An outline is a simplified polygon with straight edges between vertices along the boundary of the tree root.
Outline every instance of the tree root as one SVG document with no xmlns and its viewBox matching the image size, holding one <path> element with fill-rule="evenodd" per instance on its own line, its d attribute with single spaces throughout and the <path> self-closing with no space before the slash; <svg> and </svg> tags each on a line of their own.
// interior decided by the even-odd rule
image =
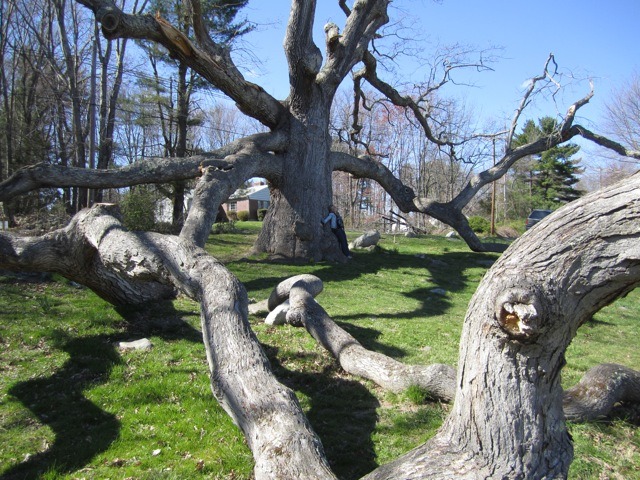
<svg viewBox="0 0 640 480">
<path fill-rule="evenodd" d="M 432 399 L 449 402 L 454 399 L 456 371 L 453 367 L 441 364 L 425 365 L 406 365 L 380 353 L 367 350 L 353 337 L 335 323 L 321 306 L 313 298 L 322 291 L 322 280 L 312 275 L 298 275 L 284 280 L 273 291 L 269 300 L 269 309 L 272 310 L 288 299 L 290 304 L 286 314 L 286 322 L 294 326 L 304 326 L 313 337 L 338 360 L 339 364 L 346 372 L 372 381 L 386 390 L 400 392 L 411 386 L 418 386 L 426 390 Z M 563 405 L 566 419 L 576 422 L 584 422 L 607 416 L 617 403 L 640 403 L 640 372 L 618 364 L 601 364 L 588 371 L 577 385 L 565 391 Z"/>
<path fill-rule="evenodd" d="M 617 403 L 631 403 L 640 404 L 640 372 L 618 364 L 601 364 L 590 369 L 575 386 L 565 391 L 563 401 L 563 408 L 567 419 L 572 421 L 581 422 L 588 421 L 607 416 Z"/>
</svg>

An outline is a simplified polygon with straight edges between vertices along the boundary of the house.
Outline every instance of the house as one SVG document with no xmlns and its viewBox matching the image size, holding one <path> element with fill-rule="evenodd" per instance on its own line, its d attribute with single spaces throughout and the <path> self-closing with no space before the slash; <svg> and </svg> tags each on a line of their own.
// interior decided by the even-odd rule
<svg viewBox="0 0 640 480">
<path fill-rule="evenodd" d="M 222 206 L 227 216 L 233 212 L 249 211 L 249 220 L 258 220 L 258 211 L 261 209 L 267 209 L 270 204 L 270 193 L 268 185 L 262 184 L 259 184 L 243 188 L 236 190 Z"/>
</svg>

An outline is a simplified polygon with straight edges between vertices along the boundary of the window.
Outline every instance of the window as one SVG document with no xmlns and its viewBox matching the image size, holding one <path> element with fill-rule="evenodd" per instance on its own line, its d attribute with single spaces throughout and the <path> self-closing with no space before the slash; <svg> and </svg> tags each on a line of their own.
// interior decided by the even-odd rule
<svg viewBox="0 0 640 480">
<path fill-rule="evenodd" d="M 237 211 L 237 202 L 229 202 L 228 207 L 228 211 L 234 212 Z"/>
</svg>

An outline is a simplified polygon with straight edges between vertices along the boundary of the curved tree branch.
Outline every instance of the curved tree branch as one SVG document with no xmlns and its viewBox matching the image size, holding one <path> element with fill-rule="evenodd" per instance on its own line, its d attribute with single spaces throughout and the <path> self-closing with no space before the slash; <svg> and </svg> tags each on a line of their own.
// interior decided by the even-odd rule
<svg viewBox="0 0 640 480">
<path fill-rule="evenodd" d="M 201 23 L 194 24 L 198 40 L 198 46 L 194 45 L 186 36 L 159 16 L 125 14 L 112 0 L 76 0 L 81 4 L 92 10 L 102 27 L 103 34 L 109 39 L 120 38 L 144 39 L 163 45 L 172 56 L 191 68 L 217 88 L 234 100 L 241 111 L 273 129 L 287 119 L 287 112 L 283 105 L 266 92 L 263 88 L 245 79 L 232 60 L 228 49 L 213 42 L 206 33 Z M 199 9 L 199 0 L 193 0 L 192 4 L 195 10 Z"/>
<path fill-rule="evenodd" d="M 398 460 L 373 472 L 366 479 L 415 478 L 444 475 L 448 478 L 565 478 L 573 455 L 571 442 L 564 425 L 563 400 L 560 378 L 566 348 L 580 326 L 601 308 L 640 284 L 640 174 L 628 180 L 580 199 L 558 210 L 514 243 L 487 273 L 470 303 L 462 335 L 456 396 L 451 413 L 435 437 Z"/>
<path fill-rule="evenodd" d="M 289 478 L 334 479 L 324 455 L 320 441 L 312 430 L 293 392 L 278 382 L 271 371 L 268 360 L 250 327 L 247 317 L 248 300 L 244 287 L 223 265 L 190 241 L 175 236 L 127 231 L 117 218 L 115 206 L 99 205 L 77 214 L 67 228 L 36 239 L 26 238 L 0 233 L 0 268 L 54 271 L 88 286 L 109 301 L 117 304 L 156 301 L 162 297 L 180 291 L 200 303 L 202 331 L 210 372 L 211 387 L 216 398 L 242 431 L 255 457 L 255 479 Z"/>
<path fill-rule="evenodd" d="M 501 253 L 507 247 L 503 244 L 483 243 L 472 230 L 466 217 L 454 202 L 442 203 L 423 198 L 417 197 L 412 189 L 401 182 L 386 166 L 368 157 L 356 157 L 343 152 L 332 152 L 333 169 L 348 172 L 357 177 L 369 178 L 376 181 L 387 191 L 401 211 L 423 213 L 441 221 L 455 229 L 473 251 L 482 252 L 492 251 Z"/>
<path fill-rule="evenodd" d="M 325 28 L 327 47 L 327 57 L 324 65 L 318 75 L 317 81 L 329 88 L 332 93 L 355 65 L 361 61 L 370 43 L 375 37 L 377 30 L 388 22 L 387 8 L 390 2 L 389 0 L 356 0 L 351 11 L 342 4 L 343 11 L 349 12 L 344 30 L 341 35 L 336 25 L 328 24 Z"/>
<path fill-rule="evenodd" d="M 431 398 L 448 402 L 453 400 L 455 388 L 455 370 L 448 365 L 436 364 L 427 366 L 403 364 L 386 355 L 367 350 L 352 336 L 334 322 L 313 297 L 319 292 L 318 284 L 322 284 L 320 279 L 311 275 L 300 275 L 286 280 L 278 285 L 271 296 L 283 301 L 288 297 L 289 305 L 286 314 L 286 321 L 292 325 L 305 327 L 312 336 L 337 359 L 340 365 L 347 373 L 371 380 L 383 388 L 398 393 L 404 391 L 412 386 L 418 386 L 426 390 Z M 276 303 L 270 299 L 269 306 L 272 310 Z"/>
<path fill-rule="evenodd" d="M 573 421 L 587 421 L 608 415 L 616 403 L 625 403 L 640 404 L 640 372 L 620 365 L 612 364 L 602 364 L 590 369 L 581 379 L 577 385 L 565 391 L 563 402 L 563 408 L 567 419 Z"/>
<path fill-rule="evenodd" d="M 247 179 L 255 177 L 264 177 L 270 179 L 278 178 L 282 173 L 282 165 L 281 158 L 277 155 L 256 151 L 254 145 L 248 143 L 245 148 L 239 152 L 225 158 L 231 168 L 223 170 L 213 167 L 208 167 L 203 170 L 203 174 L 196 186 L 191 207 L 180 235 L 182 239 L 187 239 L 199 246 L 204 246 L 217 215 L 217 208 Z"/>
</svg>

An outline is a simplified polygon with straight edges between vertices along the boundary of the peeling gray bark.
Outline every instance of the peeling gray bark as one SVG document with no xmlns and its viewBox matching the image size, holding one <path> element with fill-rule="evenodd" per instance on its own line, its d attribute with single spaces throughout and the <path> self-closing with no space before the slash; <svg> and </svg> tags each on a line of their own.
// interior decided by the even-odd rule
<svg viewBox="0 0 640 480">
<path fill-rule="evenodd" d="M 572 459 L 571 443 L 566 430 L 563 409 L 572 404 L 584 418 L 603 415 L 613 402 L 638 402 L 638 371 L 605 365 L 564 395 L 559 383 L 566 348 L 581 324 L 604 306 L 640 283 L 640 174 L 559 210 L 513 244 L 485 276 L 470 304 L 463 332 L 452 412 L 434 438 L 399 459 L 370 473 L 366 478 L 565 478 Z M 148 301 L 180 291 L 200 303 L 203 337 L 210 369 L 212 392 L 244 434 L 256 460 L 255 478 L 333 478 L 320 442 L 307 421 L 293 393 L 274 378 L 264 354 L 247 321 L 247 295 L 241 284 L 226 268 L 187 238 L 128 231 L 122 227 L 111 205 L 100 205 L 78 214 L 67 228 L 34 239 L 0 233 L 0 267 L 15 270 L 52 270 L 89 286 L 111 301 Z M 285 282 L 275 295 L 275 305 L 288 295 L 291 303 L 288 319 L 304 324 L 314 337 L 334 354 L 348 372 L 378 381 L 387 388 L 399 390 L 422 382 L 440 399 L 451 395 L 440 377 L 451 378 L 447 368 L 406 366 L 362 348 L 355 339 L 337 327 L 312 297 L 321 289 L 316 279 L 305 277 Z M 603 389 L 616 394 L 588 404 Z"/>
<path fill-rule="evenodd" d="M 371 473 L 366 479 L 417 478 L 566 478 L 573 455 L 572 445 L 566 429 L 560 376 L 566 349 L 580 325 L 601 308 L 637 286 L 640 279 L 640 174 L 631 179 L 568 205 L 553 214 L 515 242 L 494 265 L 482 281 L 470 304 L 462 333 L 456 396 L 451 413 L 435 437 L 398 460 Z"/>
</svg>

